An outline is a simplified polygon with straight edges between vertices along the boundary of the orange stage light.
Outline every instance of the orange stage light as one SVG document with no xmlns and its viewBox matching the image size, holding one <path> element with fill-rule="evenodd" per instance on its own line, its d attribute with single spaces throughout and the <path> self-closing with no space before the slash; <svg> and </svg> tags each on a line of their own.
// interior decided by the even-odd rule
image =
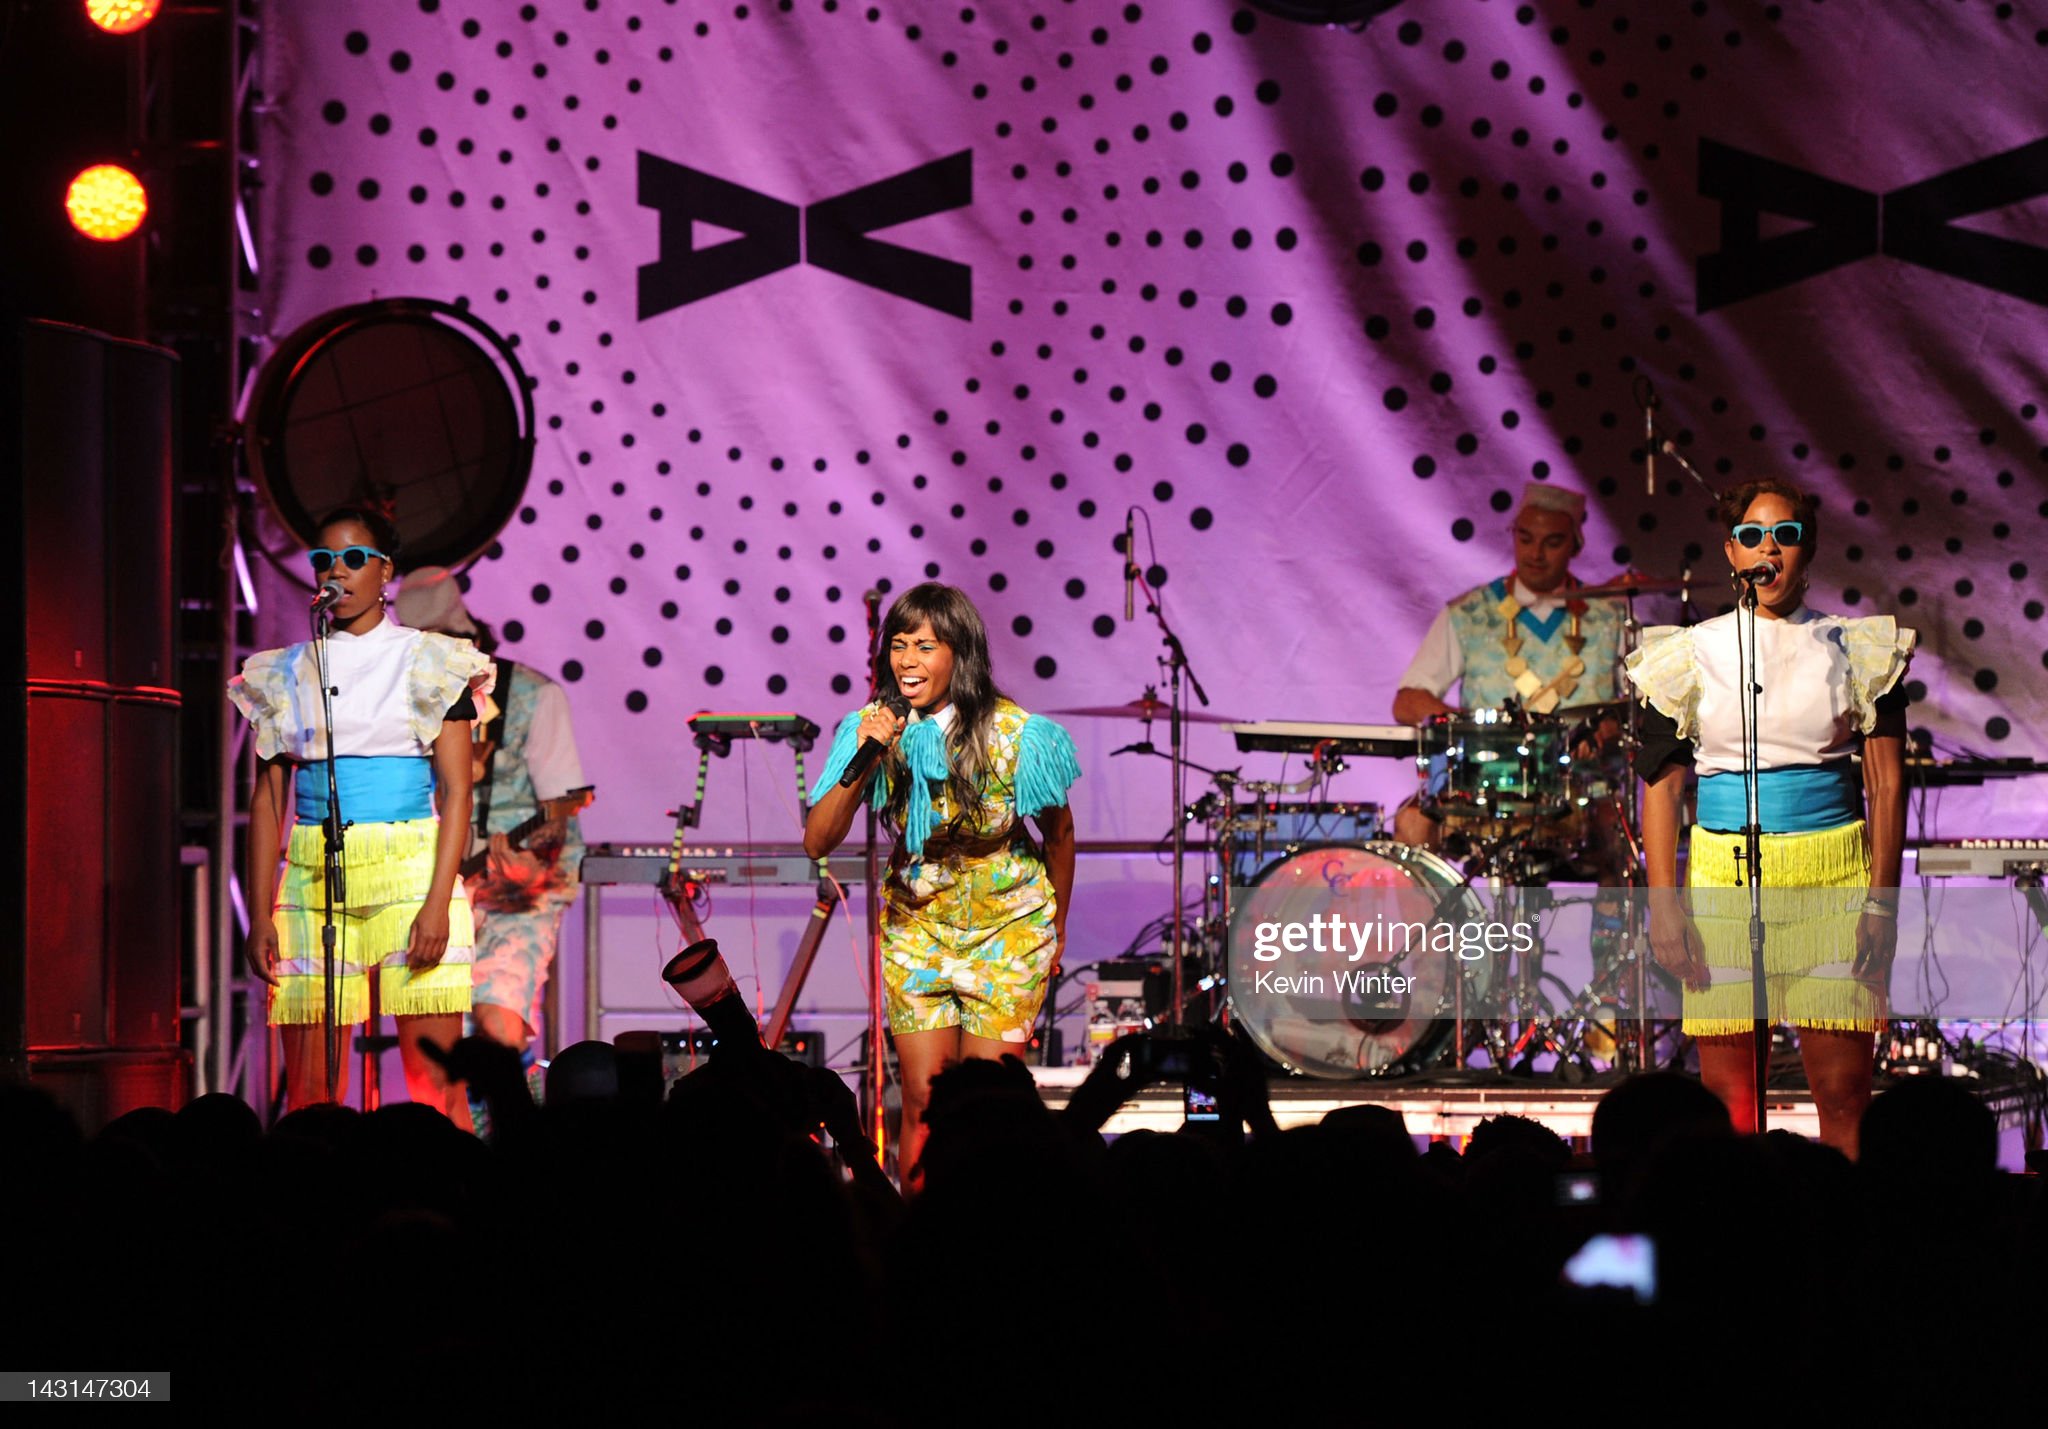
<svg viewBox="0 0 2048 1429">
<path fill-rule="evenodd" d="M 88 17 L 94 25 L 109 33 L 121 35 L 132 34 L 149 24 L 157 16 L 162 0 L 85 0 L 85 9 Z"/>
<path fill-rule="evenodd" d="M 65 198 L 65 208 L 75 229 L 90 239 L 110 242 L 126 238 L 139 228 L 148 210 L 147 190 L 133 173 L 115 164 L 101 164 L 83 170 L 72 180 Z"/>
</svg>

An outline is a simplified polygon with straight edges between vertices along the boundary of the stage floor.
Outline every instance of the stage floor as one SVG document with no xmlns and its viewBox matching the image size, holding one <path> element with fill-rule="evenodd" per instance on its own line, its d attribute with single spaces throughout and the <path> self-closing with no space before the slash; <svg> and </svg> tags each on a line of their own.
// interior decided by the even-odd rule
<svg viewBox="0 0 2048 1429">
<path fill-rule="evenodd" d="M 1486 1117 L 1509 1114 L 1534 1119 L 1583 1148 L 1590 1135 L 1594 1108 L 1609 1087 L 1601 1084 L 1567 1086 L 1509 1079 L 1476 1073 L 1457 1083 L 1420 1078 L 1400 1081 L 1325 1082 L 1277 1079 L 1269 1084 L 1269 1101 L 1280 1128 L 1314 1124 L 1339 1107 L 1366 1104 L 1386 1106 L 1399 1112 L 1412 1136 L 1463 1139 Z M 1182 1095 L 1177 1085 L 1153 1087 L 1126 1102 L 1102 1129 L 1106 1136 L 1137 1130 L 1176 1131 L 1183 1123 Z M 1766 1105 L 1766 1127 L 1817 1137 L 1818 1121 L 1811 1096 L 1802 1089 L 1770 1092 Z M 1054 1108 L 1062 1107 L 1091 1070 L 1085 1067 L 1049 1067 L 1032 1069 L 1043 1099 Z M 1988 1093 L 1984 1097 L 1998 1118 L 2003 1142 L 2022 1145 L 2030 1111 L 2022 1097 Z"/>
</svg>

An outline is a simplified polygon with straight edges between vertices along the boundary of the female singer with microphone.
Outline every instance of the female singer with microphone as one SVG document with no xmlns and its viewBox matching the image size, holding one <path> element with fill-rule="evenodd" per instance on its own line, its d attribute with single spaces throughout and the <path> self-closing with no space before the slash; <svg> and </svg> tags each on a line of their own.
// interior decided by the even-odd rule
<svg viewBox="0 0 2048 1429">
<path fill-rule="evenodd" d="M 993 1059 L 1023 1051 L 1063 952 L 1073 884 L 1075 838 L 1067 791 L 1080 774 L 1071 738 L 1058 724 L 1020 709 L 994 684 L 984 621 L 959 589 L 927 582 L 897 598 L 883 624 L 874 672 L 877 700 L 841 720 L 819 784 L 827 791 L 810 808 L 803 842 L 808 856 L 825 858 L 846 838 L 865 793 L 897 838 L 882 889 L 882 957 L 889 1021 L 901 1066 L 902 1114 L 898 1161 L 905 1184 L 916 1184 L 930 1078 L 960 1057 Z"/>
<path fill-rule="evenodd" d="M 1764 478 L 1732 488 L 1715 508 L 1737 588 L 1754 584 L 1758 789 L 1768 1008 L 1772 1019 L 1794 1025 L 1825 1142 L 1855 1157 L 1860 1118 L 1871 1096 L 1875 1036 L 1886 1014 L 1905 826 L 1905 673 L 1917 636 L 1888 616 L 1852 618 L 1820 614 L 1803 604 L 1819 532 L 1817 501 L 1789 482 Z M 1690 917 L 1674 891 L 1685 767 L 1699 771 L 1697 820 L 1690 836 L 1687 883 L 1693 890 L 1741 888 L 1746 810 L 1737 611 L 1691 627 L 1654 627 L 1627 661 L 1627 676 L 1646 705 L 1637 770 L 1647 784 L 1642 816 L 1654 956 L 1684 984 L 1684 1030 L 1697 1040 L 1703 1082 L 1726 1102 L 1738 1131 L 1757 1126 L 1752 1076 L 1753 1020 L 1748 898 L 1725 893 L 1703 896 Z"/>
<path fill-rule="evenodd" d="M 468 640 L 402 628 L 385 619 L 383 589 L 394 577 L 397 533 L 380 514 L 350 508 L 324 520 L 309 561 L 331 619 L 326 656 L 334 738 L 329 750 L 315 647 L 310 641 L 250 656 L 227 695 L 252 723 L 259 763 L 249 808 L 249 965 L 269 987 L 269 1022 L 282 1032 L 290 1108 L 327 1100 L 326 1005 L 322 942 L 326 899 L 323 856 L 331 761 L 343 822 L 344 900 L 333 909 L 337 932 L 337 1026 L 345 1030 L 369 1019 L 373 973 L 379 1012 L 394 1014 L 409 1095 L 470 1128 L 467 1096 L 423 1053 L 422 1038 L 452 1048 L 470 1005 L 473 925 L 458 873 L 467 838 L 471 792 L 471 723 L 478 715 L 474 697 L 488 694 L 492 666 Z M 336 1069 L 338 1095 L 346 1093 L 347 1055 Z"/>
</svg>

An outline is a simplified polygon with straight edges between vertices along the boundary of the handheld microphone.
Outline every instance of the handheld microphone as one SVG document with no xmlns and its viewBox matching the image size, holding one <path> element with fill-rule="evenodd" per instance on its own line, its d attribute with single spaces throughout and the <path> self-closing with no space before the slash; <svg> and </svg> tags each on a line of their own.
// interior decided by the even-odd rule
<svg viewBox="0 0 2048 1429">
<path fill-rule="evenodd" d="M 1124 621 L 1129 622 L 1135 618 L 1135 585 L 1138 572 L 1135 562 L 1134 537 L 1134 508 L 1127 508 L 1123 547 L 1124 565 Z"/>
<path fill-rule="evenodd" d="M 312 614 L 316 616 L 326 613 L 346 597 L 347 591 L 338 581 L 330 580 L 323 584 L 312 600 L 310 608 Z"/>
<path fill-rule="evenodd" d="M 838 781 L 840 787 L 855 787 L 864 783 L 875 766 L 886 753 L 889 746 L 882 741 L 869 736 L 862 744 Z M 910 708 L 909 701 L 899 692 L 884 697 L 882 704 L 899 718 L 907 718 Z"/>
<path fill-rule="evenodd" d="M 1778 567 L 1770 561 L 1765 560 L 1736 572 L 1737 582 L 1765 586 L 1773 585 L 1780 574 Z"/>
</svg>

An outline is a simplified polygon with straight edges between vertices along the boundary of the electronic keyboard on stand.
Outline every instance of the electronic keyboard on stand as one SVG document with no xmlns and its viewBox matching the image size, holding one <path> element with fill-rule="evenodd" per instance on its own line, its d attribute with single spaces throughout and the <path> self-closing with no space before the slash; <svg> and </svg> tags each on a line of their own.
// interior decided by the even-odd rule
<svg viewBox="0 0 2048 1429">
<path fill-rule="evenodd" d="M 1934 841 L 1921 844 L 1914 854 L 1918 876 L 1935 878 L 1968 877 L 2040 881 L 2048 872 L 2048 836 L 2021 838 L 1982 838 Z"/>
<path fill-rule="evenodd" d="M 1418 730 L 1411 726 L 1284 721 L 1261 721 L 1224 726 L 1233 735 L 1238 751 L 1296 754 L 1310 754 L 1320 745 L 1329 746 L 1331 753 L 1361 757 L 1413 757 L 1419 748 Z"/>
<path fill-rule="evenodd" d="M 2048 837 L 1982 838 L 1924 843 L 1915 852 L 1915 865 L 1920 876 L 1931 878 L 1966 877 L 2009 879 L 2021 893 L 2043 931 L 2048 933 L 2048 893 L 2043 886 L 2048 877 Z"/>
</svg>

